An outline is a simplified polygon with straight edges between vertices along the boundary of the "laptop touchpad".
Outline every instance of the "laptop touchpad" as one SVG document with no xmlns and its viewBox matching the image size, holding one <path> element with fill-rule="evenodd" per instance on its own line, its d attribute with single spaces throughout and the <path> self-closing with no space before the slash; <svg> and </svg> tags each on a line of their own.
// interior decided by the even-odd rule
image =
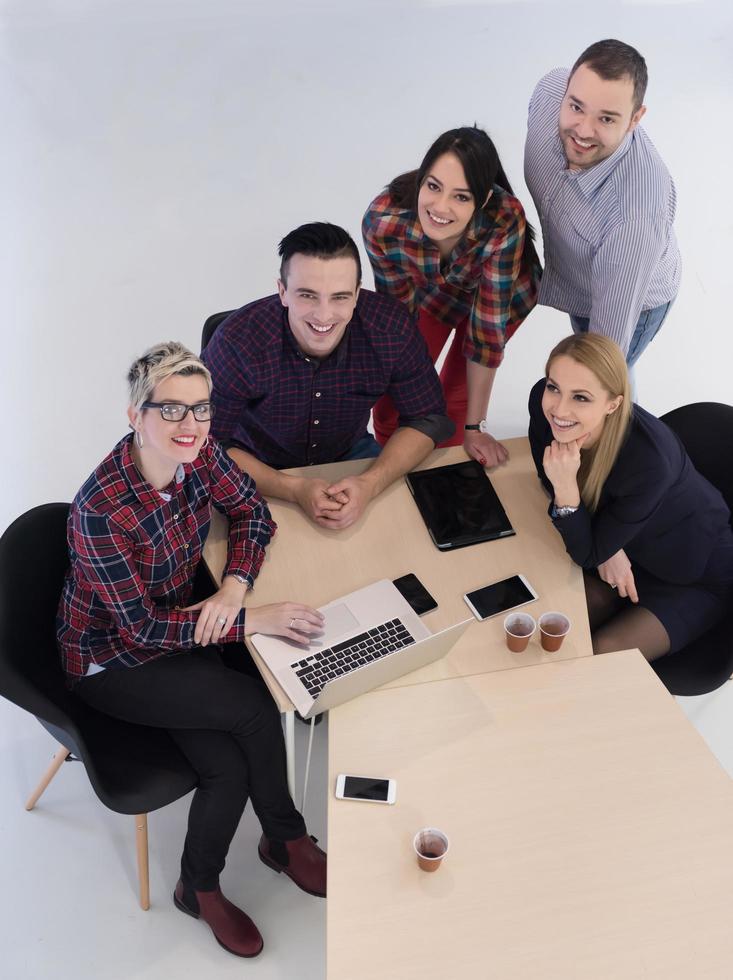
<svg viewBox="0 0 733 980">
<path fill-rule="evenodd" d="M 345 603 L 340 603 L 325 610 L 324 614 L 325 618 L 324 629 L 325 635 L 329 637 L 329 642 L 341 635 L 359 626 L 359 622 L 349 608 Z"/>
</svg>

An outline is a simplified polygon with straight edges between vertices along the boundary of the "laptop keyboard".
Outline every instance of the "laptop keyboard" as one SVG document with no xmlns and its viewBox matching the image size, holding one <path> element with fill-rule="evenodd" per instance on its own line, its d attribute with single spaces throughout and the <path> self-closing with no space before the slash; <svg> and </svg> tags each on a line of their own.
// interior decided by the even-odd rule
<svg viewBox="0 0 733 980">
<path fill-rule="evenodd" d="M 314 700 L 328 681 L 381 658 L 415 642 L 414 638 L 399 619 L 394 619 L 326 649 L 320 650 L 292 663 L 291 667 Z"/>
</svg>

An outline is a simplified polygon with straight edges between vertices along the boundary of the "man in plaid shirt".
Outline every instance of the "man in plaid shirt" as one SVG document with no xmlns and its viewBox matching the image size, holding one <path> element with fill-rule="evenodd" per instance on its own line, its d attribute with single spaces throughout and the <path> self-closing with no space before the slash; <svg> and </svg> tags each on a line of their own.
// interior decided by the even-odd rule
<svg viewBox="0 0 733 980">
<path fill-rule="evenodd" d="M 435 370 L 424 342 L 406 308 L 394 300 L 360 288 L 361 268 L 357 247 L 345 230 L 325 222 L 301 226 L 281 240 L 279 294 L 252 303 L 233 313 L 219 328 L 201 356 L 213 374 L 214 434 L 228 445 L 231 457 L 254 478 L 262 494 L 296 502 L 315 523 L 334 530 L 346 528 L 358 519 L 371 499 L 420 462 L 453 431 Z M 366 457 L 377 457 L 367 472 L 329 484 L 326 480 L 287 475 L 281 469 Z M 367 429 L 372 406 L 387 392 L 399 410 L 400 426 L 381 451 Z"/>
</svg>

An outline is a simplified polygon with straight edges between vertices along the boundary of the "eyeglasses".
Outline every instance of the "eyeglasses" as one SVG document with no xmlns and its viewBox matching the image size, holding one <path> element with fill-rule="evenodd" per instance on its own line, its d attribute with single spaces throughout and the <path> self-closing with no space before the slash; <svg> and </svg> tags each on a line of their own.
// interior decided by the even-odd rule
<svg viewBox="0 0 733 980">
<path fill-rule="evenodd" d="M 185 418 L 189 411 L 191 411 L 196 421 L 203 422 L 211 420 L 214 414 L 214 408 L 211 402 L 203 402 L 193 405 L 189 405 L 169 402 L 165 403 L 147 401 L 142 404 L 142 408 L 158 408 L 163 419 L 170 422 L 180 422 Z"/>
</svg>

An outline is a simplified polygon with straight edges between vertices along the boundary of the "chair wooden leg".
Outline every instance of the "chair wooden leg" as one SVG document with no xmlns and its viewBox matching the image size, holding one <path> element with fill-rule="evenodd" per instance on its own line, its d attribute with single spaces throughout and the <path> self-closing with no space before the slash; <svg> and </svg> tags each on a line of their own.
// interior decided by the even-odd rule
<svg viewBox="0 0 733 980">
<path fill-rule="evenodd" d="M 35 790 L 28 799 L 25 805 L 26 811 L 31 811 L 59 769 L 70 753 L 68 749 L 63 746 L 60 746 Z"/>
<path fill-rule="evenodd" d="M 146 911 L 150 909 L 149 876 L 147 820 L 147 814 L 140 814 L 135 816 L 137 855 L 140 902 L 141 908 Z"/>
</svg>

